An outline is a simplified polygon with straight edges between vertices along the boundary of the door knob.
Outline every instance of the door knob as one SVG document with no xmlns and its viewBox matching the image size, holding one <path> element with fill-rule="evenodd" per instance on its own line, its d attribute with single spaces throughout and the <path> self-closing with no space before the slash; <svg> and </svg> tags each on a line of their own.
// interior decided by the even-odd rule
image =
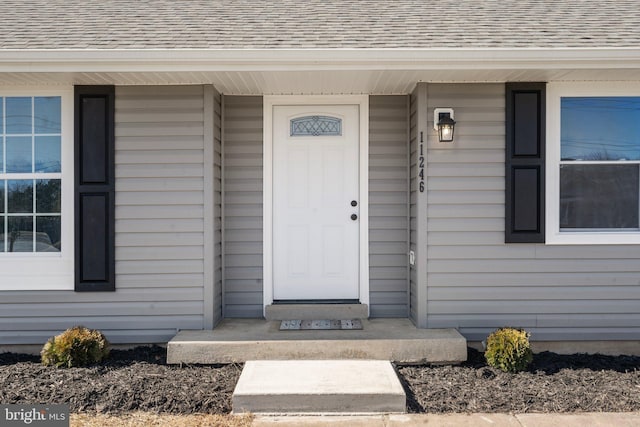
<svg viewBox="0 0 640 427">
<path fill-rule="evenodd" d="M 352 200 L 351 202 L 351 206 L 354 207 L 358 205 L 356 204 L 358 204 L 356 200 Z"/>
<path fill-rule="evenodd" d="M 352 214 L 351 217 L 351 219 L 355 221 L 356 219 L 357 221 L 358 216 L 356 214 Z"/>
</svg>

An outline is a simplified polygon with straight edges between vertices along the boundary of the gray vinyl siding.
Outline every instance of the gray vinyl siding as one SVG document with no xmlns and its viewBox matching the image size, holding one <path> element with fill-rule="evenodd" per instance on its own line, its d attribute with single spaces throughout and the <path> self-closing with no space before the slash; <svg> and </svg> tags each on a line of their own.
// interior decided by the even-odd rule
<svg viewBox="0 0 640 427">
<path fill-rule="evenodd" d="M 213 190 L 214 194 L 213 198 L 214 204 L 213 208 L 214 232 L 214 238 L 213 260 L 214 273 L 213 277 L 214 283 L 213 314 L 214 322 L 219 321 L 223 316 L 222 306 L 223 296 L 222 257 L 222 172 L 223 168 L 222 161 L 222 97 L 219 92 L 214 91 L 214 116 L 213 120 L 214 128 L 213 142 L 214 146 L 213 173 Z"/>
<path fill-rule="evenodd" d="M 263 291 L 262 274 L 262 152 L 263 146 L 262 97 L 224 97 L 224 233 L 225 317 L 262 317 Z M 370 295 L 372 317 L 407 317 L 408 280 L 407 261 L 407 178 L 407 102 L 405 96 L 380 96 L 371 98 L 370 107 Z"/>
<path fill-rule="evenodd" d="M 434 141 L 434 135 L 430 135 L 428 181 L 428 327 L 458 327 L 468 339 L 483 340 L 492 329 L 506 325 L 524 327 L 531 331 L 533 340 L 637 340 L 640 336 L 640 246 L 512 244 L 504 244 L 504 84 L 431 84 L 428 88 L 429 111 L 436 107 L 454 107 L 456 120 L 455 141 L 452 145 L 443 146 Z"/>
<path fill-rule="evenodd" d="M 408 170 L 407 157 L 408 146 L 407 127 L 407 96 L 371 96 L 369 104 L 369 237 L 370 281 L 370 312 L 372 317 L 408 317 Z"/>
<path fill-rule="evenodd" d="M 409 118 L 410 126 L 410 153 L 409 162 L 410 166 L 409 221 L 409 250 L 417 253 L 417 213 L 418 173 L 417 169 L 418 147 L 418 127 L 417 110 L 418 98 L 417 89 L 410 95 L 410 114 Z M 409 316 L 415 324 L 418 322 L 418 301 L 417 297 L 418 281 L 416 266 L 411 264 L 409 274 L 410 297 L 409 306 Z"/>
<path fill-rule="evenodd" d="M 224 204 L 224 317 L 263 317 L 263 311 L 263 169 L 263 102 L 261 97 L 225 96 L 224 101 L 224 146 L 223 150 L 224 176 L 223 196 Z"/>
<path fill-rule="evenodd" d="M 80 324 L 102 330 L 113 343 L 167 342 L 178 329 L 203 329 L 203 321 L 203 90 L 201 86 L 179 86 L 173 87 L 116 87 L 116 292 L 77 293 L 72 291 L 13 291 L 0 293 L 0 344 L 42 344 L 49 337 L 69 327 Z"/>
</svg>

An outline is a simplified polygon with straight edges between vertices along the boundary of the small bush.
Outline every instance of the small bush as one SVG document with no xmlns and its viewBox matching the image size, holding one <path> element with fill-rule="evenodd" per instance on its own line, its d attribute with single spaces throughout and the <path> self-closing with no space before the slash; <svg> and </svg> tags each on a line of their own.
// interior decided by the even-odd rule
<svg viewBox="0 0 640 427">
<path fill-rule="evenodd" d="M 525 370 L 532 361 L 533 357 L 529 341 L 529 333 L 522 329 L 508 328 L 500 328 L 489 335 L 486 341 L 486 346 L 485 357 L 488 364 L 505 372 L 517 372 Z"/>
<path fill-rule="evenodd" d="M 50 338 L 44 346 L 41 352 L 42 363 L 47 366 L 66 367 L 79 367 L 99 362 L 108 357 L 109 351 L 109 344 L 105 336 L 99 331 L 86 328 L 82 326 L 76 326 L 65 331 L 59 335 Z"/>
</svg>

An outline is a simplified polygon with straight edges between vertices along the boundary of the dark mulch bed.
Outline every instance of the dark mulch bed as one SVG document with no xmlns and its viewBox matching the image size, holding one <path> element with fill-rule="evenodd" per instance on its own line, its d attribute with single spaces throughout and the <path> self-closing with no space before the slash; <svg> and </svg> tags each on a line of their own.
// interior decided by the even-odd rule
<svg viewBox="0 0 640 427">
<path fill-rule="evenodd" d="M 640 411 L 640 357 L 589 355 L 559 355 L 547 352 L 534 355 L 534 362 L 527 372 L 507 374 L 486 366 L 482 353 L 469 349 L 469 360 L 460 366 L 397 366 L 398 371 L 408 393 L 409 412 L 445 413 L 484 412 L 531 412 Z M 72 412 L 98 412 L 115 414 L 137 411 L 168 413 L 229 413 L 232 392 L 241 370 L 241 365 L 202 366 L 198 365 L 168 366 L 165 362 L 166 351 L 159 347 L 141 347 L 127 351 L 114 351 L 107 362 L 87 368 L 58 369 L 39 365 L 39 357 L 6 353 L 0 355 L 0 403 L 68 403 Z"/>
<path fill-rule="evenodd" d="M 407 391 L 409 412 L 426 413 L 504 412 L 509 413 L 542 412 L 623 412 L 640 410 L 640 357 L 592 355 L 581 354 L 563 355 L 547 352 L 534 355 L 534 361 L 527 371 L 515 374 L 505 373 L 486 365 L 483 353 L 469 348 L 467 363 L 457 366 L 401 366 L 397 368 Z"/>
<path fill-rule="evenodd" d="M 54 368 L 41 365 L 37 356 L 21 355 L 6 353 L 0 355 L 0 403 L 48 403 L 69 404 L 71 412 L 97 412 L 114 414 L 137 411 L 158 412 L 178 414 L 205 413 L 222 414 L 231 412 L 231 395 L 242 369 L 241 365 L 205 366 L 186 366 L 166 365 L 166 349 L 155 347 L 141 347 L 125 351 L 112 350 L 109 360 L 97 365 L 86 368 Z"/>
</svg>

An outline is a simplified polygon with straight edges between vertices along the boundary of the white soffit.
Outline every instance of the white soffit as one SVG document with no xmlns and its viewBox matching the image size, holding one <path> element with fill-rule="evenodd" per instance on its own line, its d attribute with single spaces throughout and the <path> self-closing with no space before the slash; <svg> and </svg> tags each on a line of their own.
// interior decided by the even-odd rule
<svg viewBox="0 0 640 427">
<path fill-rule="evenodd" d="M 400 50 L 386 49 L 307 50 L 201 50 L 167 51 L 156 50 L 64 51 L 0 51 L 0 85 L 49 85 L 94 84 L 137 85 L 212 84 L 223 93 L 241 95 L 264 94 L 405 94 L 410 92 L 417 82 L 494 82 L 517 81 L 612 81 L 640 81 L 640 49 L 551 49 Z"/>
</svg>

